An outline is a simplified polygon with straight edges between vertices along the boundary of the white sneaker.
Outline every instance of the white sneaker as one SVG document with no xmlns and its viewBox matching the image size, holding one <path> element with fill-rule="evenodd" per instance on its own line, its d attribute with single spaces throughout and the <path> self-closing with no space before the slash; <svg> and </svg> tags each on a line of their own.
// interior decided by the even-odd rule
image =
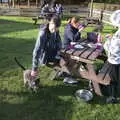
<svg viewBox="0 0 120 120">
<path fill-rule="evenodd" d="M 69 84 L 77 84 L 78 82 L 78 81 L 71 77 L 65 77 L 63 81 L 64 83 Z"/>
</svg>

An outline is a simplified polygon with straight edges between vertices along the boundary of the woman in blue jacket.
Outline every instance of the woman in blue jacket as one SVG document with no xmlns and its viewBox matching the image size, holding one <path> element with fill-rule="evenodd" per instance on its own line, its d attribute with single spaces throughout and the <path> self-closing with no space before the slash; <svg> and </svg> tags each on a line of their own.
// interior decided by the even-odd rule
<svg viewBox="0 0 120 120">
<path fill-rule="evenodd" d="M 64 35 L 63 48 L 68 48 L 71 42 L 78 42 L 79 41 L 81 37 L 81 32 L 80 34 L 81 30 L 85 29 L 83 28 L 85 27 L 79 24 L 79 19 L 75 17 L 74 17 L 72 18 L 71 18 L 66 26 L 64 31 Z"/>
<path fill-rule="evenodd" d="M 32 71 L 31 74 L 32 76 L 36 76 L 37 74 L 38 64 L 43 65 L 47 64 L 49 62 L 55 62 L 57 58 L 56 56 L 57 56 L 61 48 L 61 39 L 59 33 L 59 29 L 58 29 L 60 26 L 61 22 L 59 18 L 60 17 L 55 16 L 51 18 L 50 22 L 46 25 L 45 26 L 39 33 L 35 46 L 34 50 L 33 51 L 32 67 Z"/>
</svg>

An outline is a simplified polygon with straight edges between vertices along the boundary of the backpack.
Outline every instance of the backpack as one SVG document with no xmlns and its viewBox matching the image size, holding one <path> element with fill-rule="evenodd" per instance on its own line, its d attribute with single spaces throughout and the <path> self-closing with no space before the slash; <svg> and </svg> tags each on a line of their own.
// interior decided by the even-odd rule
<svg viewBox="0 0 120 120">
<path fill-rule="evenodd" d="M 97 37 L 98 35 L 94 32 L 88 32 L 87 35 L 87 40 L 90 42 L 96 43 L 97 41 Z"/>
</svg>

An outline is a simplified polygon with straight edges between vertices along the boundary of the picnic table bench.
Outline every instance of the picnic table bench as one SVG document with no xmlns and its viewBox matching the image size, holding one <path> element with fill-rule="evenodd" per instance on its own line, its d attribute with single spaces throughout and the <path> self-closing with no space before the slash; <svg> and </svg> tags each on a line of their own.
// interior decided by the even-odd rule
<svg viewBox="0 0 120 120">
<path fill-rule="evenodd" d="M 43 19 L 48 20 L 55 14 L 57 13 L 53 12 L 50 12 L 48 13 L 43 13 L 36 17 L 33 17 L 32 20 L 33 20 L 35 25 L 37 24 L 37 21 L 42 19 L 45 20 Z"/>
<path fill-rule="evenodd" d="M 37 16 L 39 17 L 33 17 L 32 20 L 33 20 L 35 25 L 36 25 L 38 20 L 43 19 L 45 18 L 41 16 Z"/>
<path fill-rule="evenodd" d="M 103 49 L 93 48 L 87 46 L 88 42 L 87 40 L 82 43 L 79 44 L 83 44 L 84 48 L 80 49 L 62 49 L 61 51 L 62 59 L 60 61 L 60 70 L 66 72 L 70 74 L 73 74 L 79 77 L 84 78 L 88 80 L 92 81 L 92 83 L 94 90 L 96 94 L 101 96 L 103 95 L 100 86 L 100 84 L 105 85 L 109 85 L 111 81 L 110 76 L 109 77 L 110 70 L 106 63 L 105 62 L 101 70 L 97 73 L 95 69 L 95 63 L 97 59 L 104 59 L 104 62 L 107 58 L 107 57 L 103 55 L 102 56 Z"/>
</svg>

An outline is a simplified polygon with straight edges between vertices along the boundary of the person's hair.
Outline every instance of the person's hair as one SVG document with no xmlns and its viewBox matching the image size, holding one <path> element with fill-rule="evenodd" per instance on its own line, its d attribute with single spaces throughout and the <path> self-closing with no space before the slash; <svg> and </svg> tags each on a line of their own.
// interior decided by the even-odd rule
<svg viewBox="0 0 120 120">
<path fill-rule="evenodd" d="M 51 21 L 55 24 L 56 27 L 60 27 L 61 23 L 61 18 L 60 20 L 59 16 L 54 16 L 50 19 L 49 23 Z M 49 24 L 48 22 L 45 26 L 46 26 L 44 29 L 47 34 L 47 37 L 49 37 L 50 33 L 49 28 Z"/>
<path fill-rule="evenodd" d="M 60 27 L 61 23 L 61 20 L 59 16 L 53 16 L 50 21 L 52 21 L 55 25 L 56 27 Z"/>
<path fill-rule="evenodd" d="M 68 22 L 69 23 L 75 23 L 75 25 L 78 21 L 79 23 L 79 18 L 75 17 L 73 17 L 69 19 Z"/>
</svg>

